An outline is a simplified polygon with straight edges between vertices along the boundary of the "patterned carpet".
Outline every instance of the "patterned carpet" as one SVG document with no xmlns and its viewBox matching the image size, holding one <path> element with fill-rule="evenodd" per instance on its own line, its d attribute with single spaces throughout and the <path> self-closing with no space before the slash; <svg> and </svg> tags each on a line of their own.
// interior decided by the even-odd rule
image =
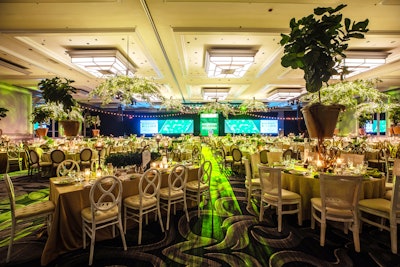
<svg viewBox="0 0 400 267">
<path fill-rule="evenodd" d="M 200 218 L 197 218 L 197 209 L 191 209 L 189 224 L 181 211 L 172 220 L 169 232 L 162 233 L 158 223 L 151 223 L 144 228 L 142 245 L 137 245 L 137 228 L 131 229 L 126 234 L 128 250 L 123 251 L 120 237 L 96 243 L 95 247 L 94 266 L 219 266 L 223 267 L 228 266 L 341 266 L 400 266 L 400 256 L 391 254 L 389 233 L 365 225 L 360 236 L 361 244 L 361 253 L 355 253 L 353 245 L 351 231 L 348 236 L 343 233 L 342 229 L 328 224 L 325 247 L 319 246 L 319 228 L 311 230 L 309 221 L 305 221 L 301 227 L 297 225 L 296 215 L 285 215 L 283 221 L 283 231 L 278 234 L 275 211 L 267 209 L 263 223 L 258 221 L 258 208 L 255 202 L 251 211 L 246 209 L 245 191 L 243 178 L 236 175 L 227 176 L 219 171 L 218 165 L 206 146 L 203 151 L 207 160 L 211 160 L 213 164 L 212 199 L 205 206 Z M 40 266 L 40 257 L 46 238 L 46 232 L 38 225 L 33 225 L 31 229 L 25 231 L 26 236 L 19 240 L 14 247 L 12 261 L 8 266 Z M 31 181 L 25 176 L 13 178 L 19 201 L 21 205 L 48 197 L 48 181 L 44 180 Z M 58 267 L 71 266 L 84 266 L 88 264 L 89 252 L 88 248 L 74 251 L 63 255 L 49 265 Z M 3 227 L 7 216 L 7 202 L 4 198 L 5 189 L 2 181 L 0 185 L 1 221 Z M 4 262 L 7 249 L 7 231 L 1 231 L 0 236 L 1 243 L 0 252 L 0 266 L 6 266 Z"/>
</svg>

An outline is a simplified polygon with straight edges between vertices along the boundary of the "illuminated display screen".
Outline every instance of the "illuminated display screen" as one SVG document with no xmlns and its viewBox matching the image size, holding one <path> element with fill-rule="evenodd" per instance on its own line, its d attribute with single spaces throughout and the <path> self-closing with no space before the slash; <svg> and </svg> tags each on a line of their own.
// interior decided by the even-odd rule
<svg viewBox="0 0 400 267">
<path fill-rule="evenodd" d="M 278 134 L 278 121 L 276 120 L 256 120 L 242 119 L 240 120 L 225 120 L 225 133 L 229 133 L 240 134 L 244 133 L 249 134 L 259 133 L 270 134 Z"/>
<path fill-rule="evenodd" d="M 254 133 L 260 133 L 260 121 L 258 120 L 250 120 L 243 119 L 239 120 L 225 120 L 225 133 L 232 133 L 236 134 L 245 133 L 249 134 Z"/>
<path fill-rule="evenodd" d="M 154 134 L 158 133 L 158 120 L 140 120 L 140 134 Z"/>
<path fill-rule="evenodd" d="M 140 120 L 140 134 L 158 134 L 156 133 L 165 134 L 179 134 L 183 133 L 185 134 L 194 132 L 193 121 L 194 120 Z"/>
<path fill-rule="evenodd" d="M 214 135 L 216 134 L 217 136 L 219 133 L 219 125 L 218 114 L 213 114 L 215 113 L 211 114 L 200 114 L 200 134 L 203 136 L 208 136 L 210 132 L 211 133 Z"/>
<path fill-rule="evenodd" d="M 377 128 L 377 120 L 373 120 L 373 122 L 371 123 L 366 123 L 365 128 L 367 133 L 377 133 L 378 129 Z M 386 120 L 380 120 L 380 133 L 385 133 L 386 131 Z"/>
<path fill-rule="evenodd" d="M 278 120 L 260 120 L 260 133 L 269 134 L 278 134 L 279 129 L 278 128 Z"/>
</svg>

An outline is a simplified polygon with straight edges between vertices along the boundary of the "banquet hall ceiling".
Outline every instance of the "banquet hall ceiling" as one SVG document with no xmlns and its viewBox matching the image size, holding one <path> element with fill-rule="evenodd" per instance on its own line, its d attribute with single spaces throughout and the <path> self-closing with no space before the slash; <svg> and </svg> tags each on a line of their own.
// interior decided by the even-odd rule
<svg viewBox="0 0 400 267">
<path fill-rule="evenodd" d="M 165 97 L 179 99 L 187 103 L 203 101 L 202 88 L 230 88 L 226 101 L 237 102 L 254 98 L 265 101 L 269 92 L 277 88 L 287 89 L 304 87 L 303 75 L 301 71 L 282 68 L 280 61 L 283 50 L 279 44 L 280 34 L 289 32 L 289 22 L 292 17 L 298 19 L 312 13 L 315 7 L 334 7 L 343 3 L 348 5 L 342 12 L 344 16 L 356 21 L 370 19 L 369 30 L 365 39 L 350 41 L 349 50 L 380 51 L 389 53 L 385 65 L 351 78 L 378 78 L 383 81 L 378 85 L 382 91 L 400 87 L 400 0 L 354 0 L 350 1 L 320 0 L 224 0 L 220 1 L 204 0 L 28 0 L 0 0 L 0 81 L 23 87 L 35 88 L 40 79 L 58 76 L 74 80 L 74 86 L 80 89 L 75 97 L 85 103 L 96 104 L 100 100 L 88 99 L 87 93 L 97 86 L 103 79 L 94 77 L 72 64 L 68 51 L 82 49 L 117 49 L 136 66 L 137 75 L 151 77 L 163 85 L 162 91 Z M 205 69 L 206 50 L 211 48 L 249 48 L 257 50 L 254 63 L 242 78 L 208 78 Z"/>
</svg>

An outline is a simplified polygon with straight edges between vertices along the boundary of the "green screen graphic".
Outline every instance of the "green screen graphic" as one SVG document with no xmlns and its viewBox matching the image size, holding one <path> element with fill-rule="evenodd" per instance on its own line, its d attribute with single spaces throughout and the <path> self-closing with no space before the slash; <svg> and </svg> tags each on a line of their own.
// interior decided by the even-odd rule
<svg viewBox="0 0 400 267">
<path fill-rule="evenodd" d="M 200 134 L 203 136 L 208 136 L 210 132 L 213 135 L 218 135 L 219 133 L 219 123 L 218 114 L 216 113 L 208 114 L 204 113 L 206 114 L 200 114 Z"/>
<path fill-rule="evenodd" d="M 180 120 L 140 120 L 140 134 L 158 134 L 156 133 L 165 134 L 189 134 L 194 132 L 193 120 Z"/>
<path fill-rule="evenodd" d="M 232 133 L 236 134 L 245 133 L 251 134 L 252 133 L 260 133 L 260 121 L 258 120 L 251 120 L 242 119 L 238 120 L 225 120 L 225 133 Z"/>
<path fill-rule="evenodd" d="M 162 134 L 179 134 L 183 133 L 185 134 L 194 133 L 193 120 L 158 120 L 158 125 L 159 133 Z"/>
</svg>

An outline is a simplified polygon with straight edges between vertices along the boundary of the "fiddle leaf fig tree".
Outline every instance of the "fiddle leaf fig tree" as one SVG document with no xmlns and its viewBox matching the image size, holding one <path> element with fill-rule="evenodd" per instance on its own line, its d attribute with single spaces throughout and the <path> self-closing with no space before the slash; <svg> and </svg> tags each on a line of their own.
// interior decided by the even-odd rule
<svg viewBox="0 0 400 267">
<path fill-rule="evenodd" d="M 61 120 L 73 120 L 82 121 L 83 119 L 81 108 L 79 106 L 77 101 L 73 98 L 72 94 L 76 92 L 76 88 L 71 85 L 74 81 L 65 78 L 53 77 L 55 78 L 41 80 L 38 84 L 39 89 L 41 90 L 42 96 L 46 103 L 42 105 L 33 111 L 33 122 L 38 121 L 37 122 L 50 119 Z"/>
<path fill-rule="evenodd" d="M 65 111 L 70 111 L 73 107 L 77 105 L 76 100 L 72 96 L 73 93 L 76 93 L 76 88 L 71 85 L 74 81 L 65 78 L 64 80 L 58 77 L 55 77 L 51 79 L 44 79 L 39 82 L 38 86 L 42 93 L 43 98 L 46 103 L 53 103 L 62 104 Z"/>
<path fill-rule="evenodd" d="M 323 84 L 328 82 L 332 75 L 339 74 L 335 68 L 337 64 L 341 59 L 346 57 L 344 52 L 348 47 L 348 41 L 352 38 L 362 39 L 368 30 L 367 28 L 369 21 L 368 19 L 360 22 L 352 22 L 348 17 L 343 20 L 343 16 L 338 12 L 348 5 L 342 4 L 335 8 L 327 7 L 319 7 L 314 9 L 314 14 L 302 18 L 297 21 L 293 17 L 290 22 L 290 28 L 291 30 L 289 34 L 281 34 L 282 39 L 280 43 L 284 48 L 284 54 L 281 60 L 282 67 L 289 67 L 293 69 L 302 69 L 304 72 L 304 77 L 306 84 L 306 90 L 309 92 L 316 92 L 320 90 Z"/>
</svg>

